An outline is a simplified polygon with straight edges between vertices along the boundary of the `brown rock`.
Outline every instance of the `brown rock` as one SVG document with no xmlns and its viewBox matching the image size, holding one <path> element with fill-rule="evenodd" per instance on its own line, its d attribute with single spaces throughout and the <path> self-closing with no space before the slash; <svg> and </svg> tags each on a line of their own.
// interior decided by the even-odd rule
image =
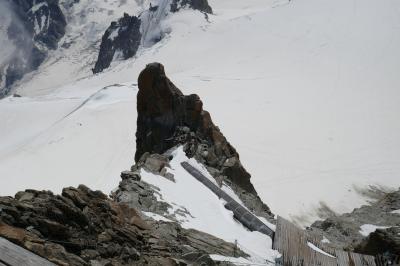
<svg viewBox="0 0 400 266">
<path fill-rule="evenodd" d="M 28 233 L 26 230 L 8 225 L 0 222 L 0 236 L 5 238 L 19 245 L 22 245 L 24 242 Z"/>
<path fill-rule="evenodd" d="M 135 160 L 138 166 L 133 166 L 132 171 L 137 169 L 151 156 L 164 153 L 171 148 L 180 145 L 184 145 L 187 157 L 194 157 L 205 165 L 216 169 L 214 179 L 222 174 L 230 184 L 232 188 L 248 208 L 257 214 L 271 220 L 273 216 L 268 207 L 260 200 L 254 187 L 250 181 L 250 175 L 241 164 L 238 154 L 235 149 L 227 140 L 217 126 L 213 122 L 209 113 L 203 109 L 203 104 L 198 95 L 185 95 L 166 77 L 163 65 L 156 63 L 148 64 L 140 74 L 138 80 L 139 91 L 137 95 L 137 109 L 138 113 L 136 139 L 136 149 Z M 162 166 L 156 164 L 155 169 L 160 171 Z"/>
<path fill-rule="evenodd" d="M 226 158 L 235 158 L 239 161 L 239 156 L 236 151 L 229 143 L 220 131 L 218 127 L 213 124 L 210 114 L 203 109 L 203 104 L 198 95 L 193 94 L 185 96 L 166 76 L 162 65 L 158 63 L 153 63 L 148 65 L 140 74 L 138 79 L 139 91 L 137 97 L 137 106 L 138 114 L 136 135 L 137 141 L 135 158 L 136 162 L 145 152 L 162 154 L 167 150 L 178 144 L 174 138 L 182 128 L 188 128 L 190 132 L 194 132 L 195 136 L 212 146 L 216 156 L 222 159 L 222 165 Z M 232 180 L 248 192 L 255 193 L 255 190 L 250 181 L 250 176 L 239 163 L 233 167 L 225 167 L 231 169 L 226 171 L 228 178 L 232 176 Z M 215 165 L 216 161 L 208 162 L 206 160 L 206 164 Z"/>
</svg>

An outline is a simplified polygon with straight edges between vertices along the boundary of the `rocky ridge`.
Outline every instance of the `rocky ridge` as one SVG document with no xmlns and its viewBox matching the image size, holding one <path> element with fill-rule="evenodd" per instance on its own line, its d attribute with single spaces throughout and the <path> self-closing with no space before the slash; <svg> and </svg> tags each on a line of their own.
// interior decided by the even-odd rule
<svg viewBox="0 0 400 266">
<path fill-rule="evenodd" d="M 207 0 L 173 0 L 171 4 L 171 10 L 172 12 L 176 12 L 185 7 L 189 7 L 195 10 L 198 10 L 207 14 L 212 14 L 212 9 Z"/>
<path fill-rule="evenodd" d="M 183 229 L 178 223 L 158 221 L 148 218 L 139 211 L 129 207 L 125 204 L 116 202 L 99 191 L 93 191 L 81 184 L 78 188 L 65 188 L 60 196 L 48 191 L 27 190 L 23 192 L 19 192 L 13 197 L 0 197 L 0 236 L 5 238 L 59 265 L 193 265 L 216 265 L 207 254 L 216 254 L 231 256 L 234 252 L 239 256 L 248 256 L 233 245 L 208 234 L 192 229 Z"/>
<path fill-rule="evenodd" d="M 140 46 L 147 47 L 151 46 L 160 41 L 166 35 L 160 27 L 161 21 L 171 12 L 175 13 L 184 8 L 188 8 L 202 12 L 205 14 L 212 14 L 212 9 L 206 0 L 179 0 L 167 1 L 159 1 L 157 5 L 152 5 L 138 16 L 130 16 L 126 14 L 117 21 L 113 21 L 102 36 L 99 54 L 94 68 L 92 73 L 99 73 L 110 66 L 111 62 L 119 59 L 125 60 L 135 56 Z"/>
<path fill-rule="evenodd" d="M 334 215 L 324 220 L 314 222 L 308 229 L 309 232 L 325 236 L 329 241 L 329 245 L 338 248 L 365 254 L 372 255 L 385 254 L 389 259 L 400 254 L 400 238 L 399 234 L 400 230 L 400 190 L 389 193 L 383 193 L 379 199 L 369 205 L 365 205 L 359 208 L 354 209 L 353 212 L 340 215 Z M 361 234 L 361 226 L 366 224 L 385 228 L 375 229 L 366 237 Z"/>
<path fill-rule="evenodd" d="M 138 113 L 137 124 L 135 161 L 140 162 L 146 154 L 162 154 L 170 149 L 179 145 L 184 145 L 184 150 L 189 158 L 193 157 L 206 166 L 211 175 L 220 183 L 224 182 L 233 189 L 246 206 L 257 215 L 262 216 L 272 221 L 273 216 L 268 206 L 262 202 L 250 180 L 250 175 L 240 162 L 239 155 L 235 149 L 227 140 L 219 129 L 212 121 L 210 114 L 202 108 L 203 104 L 198 95 L 184 95 L 165 75 L 164 67 L 158 63 L 148 64 L 140 74 L 138 80 L 139 91 L 137 97 L 137 109 Z"/>
<path fill-rule="evenodd" d="M 139 47 L 141 38 L 140 27 L 140 21 L 137 17 L 126 14 L 116 22 L 112 22 L 111 24 L 104 34 L 101 42 L 99 54 L 94 68 L 92 73 L 98 73 L 109 67 L 112 61 L 116 55 L 116 52 L 120 52 L 120 58 L 125 60 L 135 55 Z"/>
</svg>

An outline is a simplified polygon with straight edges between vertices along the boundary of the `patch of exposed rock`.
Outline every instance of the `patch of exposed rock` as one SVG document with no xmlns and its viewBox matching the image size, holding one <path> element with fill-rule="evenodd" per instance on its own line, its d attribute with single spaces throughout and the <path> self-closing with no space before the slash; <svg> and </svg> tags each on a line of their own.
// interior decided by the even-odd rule
<svg viewBox="0 0 400 266">
<path fill-rule="evenodd" d="M 103 35 L 101 40 L 100 49 L 97 60 L 93 69 L 93 73 L 98 73 L 109 67 L 112 61 L 117 60 L 125 60 L 134 57 L 140 47 L 150 47 L 164 38 L 169 31 L 161 27 L 161 21 L 168 16 L 171 12 L 177 12 L 183 8 L 188 8 L 201 11 L 206 15 L 212 13 L 212 9 L 206 0 L 174 0 L 169 4 L 165 5 L 166 2 L 161 1 L 159 5 L 152 5 L 146 10 L 141 13 L 137 17 L 126 14 L 117 21 L 113 21 Z"/>
<path fill-rule="evenodd" d="M 212 121 L 210 114 L 203 109 L 203 104 L 198 95 L 185 95 L 166 77 L 163 65 L 156 63 L 148 64 L 140 74 L 138 81 L 139 91 L 137 97 L 137 108 L 138 114 L 137 123 L 135 159 L 138 163 L 144 154 L 163 154 L 171 148 L 183 144 L 187 157 L 193 157 L 206 166 L 216 181 L 228 183 L 248 208 L 255 213 L 268 219 L 272 219 L 272 214 L 267 206 L 262 202 L 250 180 L 250 175 L 240 162 L 239 155 L 235 149 L 227 140 L 219 129 Z"/>
<path fill-rule="evenodd" d="M 330 217 L 322 221 L 315 221 L 308 230 L 311 232 L 323 235 L 330 241 L 329 245 L 347 250 L 354 251 L 365 254 L 376 255 L 385 253 L 388 256 L 400 255 L 400 214 L 394 212 L 400 209 L 400 190 L 383 194 L 383 197 L 370 205 L 366 205 L 356 209 L 352 212 Z M 390 227 L 386 229 L 378 229 L 367 237 L 363 236 L 360 232 L 361 226 L 367 224 L 378 226 Z"/>
<path fill-rule="evenodd" d="M 82 185 L 77 188 L 65 188 L 60 196 L 48 191 L 27 190 L 23 192 L 18 192 L 14 197 L 0 197 L 0 236 L 9 240 L 59 265 L 205 265 L 214 265 L 208 254 L 219 254 L 231 257 L 235 249 L 234 245 L 202 232 L 184 229 L 177 223 L 171 222 L 158 222 L 150 219 L 144 220 L 136 210 L 123 203 L 114 201 L 99 191 L 93 191 Z M 239 250 L 235 252 L 240 256 L 247 256 Z M 124 176 L 129 179 L 133 178 Z"/>
<path fill-rule="evenodd" d="M 173 0 L 171 4 L 171 12 L 176 12 L 180 10 L 180 9 L 184 7 L 188 7 L 195 10 L 198 10 L 205 13 L 212 14 L 212 9 L 207 0 Z"/>
<path fill-rule="evenodd" d="M 141 35 L 140 28 L 141 23 L 140 19 L 135 16 L 130 16 L 125 13 L 123 17 L 116 22 L 112 22 L 103 35 L 100 47 L 99 55 L 92 73 L 98 73 L 109 67 L 111 63 L 118 52 L 120 59 L 124 60 L 133 57 L 136 53 L 139 47 L 141 39 Z"/>
</svg>

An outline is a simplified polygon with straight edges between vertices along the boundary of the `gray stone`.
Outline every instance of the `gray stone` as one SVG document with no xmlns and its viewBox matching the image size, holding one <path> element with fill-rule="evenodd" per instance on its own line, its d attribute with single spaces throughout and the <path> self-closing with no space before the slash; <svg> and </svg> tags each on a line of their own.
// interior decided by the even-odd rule
<svg viewBox="0 0 400 266">
<path fill-rule="evenodd" d="M 169 162 L 167 157 L 162 155 L 156 154 L 151 154 L 151 155 L 147 157 L 144 164 L 144 168 L 149 171 L 153 173 L 159 174 L 164 167 L 169 166 Z"/>
<path fill-rule="evenodd" d="M 20 201 L 31 201 L 34 197 L 35 195 L 33 193 L 27 192 L 18 192 L 16 196 L 16 198 Z"/>
<path fill-rule="evenodd" d="M 124 179 L 131 179 L 136 181 L 140 181 L 140 177 L 141 178 L 139 173 L 138 172 L 128 171 L 125 171 L 121 172 L 121 178 Z"/>
<path fill-rule="evenodd" d="M 400 226 L 400 215 L 392 213 L 390 212 L 394 210 L 400 209 L 400 190 L 394 192 L 381 194 L 381 198 L 369 205 L 365 205 L 359 208 L 354 209 L 353 212 L 340 215 L 336 215 L 329 217 L 324 220 L 314 222 L 308 229 L 309 232 L 319 235 L 322 235 L 329 239 L 331 246 L 353 251 L 357 250 L 361 253 L 364 249 L 368 254 L 373 255 L 373 250 L 378 250 L 370 241 L 359 233 L 361 224 L 371 224 L 379 226 L 387 226 L 393 228 Z M 395 230 L 389 229 L 387 231 L 379 233 L 371 237 L 378 243 L 390 242 L 391 235 L 395 234 Z M 391 249 L 386 250 L 389 252 L 396 250 L 396 245 L 394 243 Z M 398 242 L 397 250 L 400 249 L 400 238 Z M 398 238 L 397 234 L 394 238 Z"/>
</svg>

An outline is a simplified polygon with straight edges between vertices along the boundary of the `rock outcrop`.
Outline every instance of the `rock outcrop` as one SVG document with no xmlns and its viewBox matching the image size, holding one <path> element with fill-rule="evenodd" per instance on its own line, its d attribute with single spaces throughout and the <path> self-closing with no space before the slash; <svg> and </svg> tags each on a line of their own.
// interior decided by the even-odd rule
<svg viewBox="0 0 400 266">
<path fill-rule="evenodd" d="M 352 212 L 330 217 L 322 221 L 317 221 L 308 228 L 310 232 L 325 236 L 330 241 L 329 245 L 335 247 L 370 255 L 376 255 L 385 253 L 389 258 L 396 255 L 400 255 L 400 238 L 398 234 L 400 229 L 400 214 L 395 210 L 400 210 L 400 190 L 390 193 L 383 193 L 383 196 L 370 205 L 366 205 L 356 209 Z M 361 225 L 368 225 L 388 227 L 385 229 L 378 229 L 366 237 L 361 234 Z"/>
<path fill-rule="evenodd" d="M 179 11 L 182 7 L 188 7 L 195 10 L 198 10 L 205 13 L 212 14 L 212 9 L 207 0 L 173 0 L 171 4 L 171 12 L 175 12 Z"/>
<path fill-rule="evenodd" d="M 208 234 L 195 230 L 182 228 L 178 223 L 157 221 L 148 218 L 144 220 L 138 211 L 123 203 L 116 202 L 99 191 L 93 191 L 81 184 L 78 188 L 65 188 L 60 196 L 48 191 L 27 190 L 16 194 L 14 198 L 10 197 L 0 197 L 0 236 L 9 240 L 59 265 L 192 265 L 196 260 L 196 265 L 214 265 L 208 254 L 218 254 L 230 257 L 235 251 L 238 256 L 248 256 L 233 245 Z M 133 177 L 124 175 L 128 180 Z"/>
<path fill-rule="evenodd" d="M 391 227 L 387 229 L 378 229 L 374 232 L 373 232 L 356 247 L 355 251 L 365 254 L 374 255 L 380 254 L 384 255 L 388 257 L 396 255 L 400 256 L 400 227 Z"/>
<path fill-rule="evenodd" d="M 135 160 L 139 161 L 145 153 L 153 153 L 162 154 L 171 148 L 180 145 L 184 145 L 186 154 L 190 157 L 194 157 L 200 162 L 207 166 L 210 173 L 218 180 L 224 180 L 232 187 L 249 209 L 267 218 L 271 218 L 271 213 L 269 209 L 260 199 L 250 180 L 250 175 L 241 164 L 237 151 L 227 140 L 216 125 L 212 121 L 210 114 L 203 109 L 203 105 L 198 95 L 185 95 L 166 77 L 163 66 L 158 63 L 148 64 L 140 74 L 138 80 L 139 91 L 137 97 L 137 108 L 138 114 L 137 123 Z"/>
<path fill-rule="evenodd" d="M 141 23 L 140 19 L 134 16 L 130 16 L 125 13 L 123 17 L 116 22 L 112 22 L 111 24 L 105 32 L 102 38 L 99 54 L 94 68 L 92 73 L 98 73 L 109 67 L 111 63 L 115 56 L 119 57 L 124 60 L 133 57 L 136 53 L 140 45 L 141 40 L 141 36 L 140 27 Z"/>
<path fill-rule="evenodd" d="M 57 48 L 58 42 L 65 34 L 66 20 L 57 0 L 6 0 L 6 4 L 10 18 L 9 25 L 5 25 L 7 28 L 7 38 L 12 43 L 13 49 L 12 55 L 0 65 L 0 98 L 8 94 L 12 85 L 26 74 L 37 69 L 45 59 L 49 50 L 53 50 Z"/>
<path fill-rule="evenodd" d="M 158 5 L 152 5 L 146 10 L 140 13 L 137 17 L 126 14 L 117 21 L 112 22 L 102 37 L 98 58 L 93 69 L 93 73 L 98 73 L 109 67 L 112 61 L 117 60 L 125 60 L 134 57 L 140 47 L 150 47 L 164 38 L 165 35 L 170 31 L 161 26 L 162 22 L 169 14 L 174 13 L 185 7 L 203 12 L 207 15 L 212 13 L 212 9 L 206 0 L 173 0 L 172 2 L 160 1 Z"/>
</svg>

